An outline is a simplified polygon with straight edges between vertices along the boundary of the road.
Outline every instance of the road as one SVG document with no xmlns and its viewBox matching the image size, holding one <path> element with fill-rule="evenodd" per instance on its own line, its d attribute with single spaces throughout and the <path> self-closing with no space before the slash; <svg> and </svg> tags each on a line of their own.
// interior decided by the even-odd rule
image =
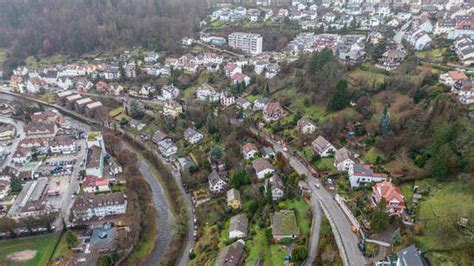
<svg viewBox="0 0 474 266">
<path fill-rule="evenodd" d="M 313 265 L 313 263 L 317 256 L 318 245 L 319 241 L 320 231 L 322 219 L 322 210 L 318 199 L 316 195 L 313 191 L 311 196 L 310 206 L 312 210 L 313 214 L 312 225 L 311 230 L 309 251 L 308 257 L 304 265 L 307 266 Z"/>
<path fill-rule="evenodd" d="M 312 190 L 312 195 L 317 197 L 321 205 L 323 205 L 328 212 L 329 217 L 326 217 L 334 223 L 336 233 L 335 237 L 340 239 L 343 247 L 340 247 L 340 253 L 344 252 L 347 259 L 347 264 L 356 266 L 367 265 L 368 261 L 358 249 L 357 244 L 360 240 L 356 234 L 351 231 L 351 224 L 330 193 L 321 185 L 319 180 L 313 177 L 310 171 L 305 167 L 303 163 L 289 153 L 284 151 L 282 146 L 274 141 L 265 134 L 261 134 L 257 129 L 250 127 L 249 129 L 255 134 L 265 137 L 267 141 L 273 144 L 273 146 L 276 152 L 280 151 L 289 161 L 290 166 L 299 174 L 303 174 L 307 177 L 307 181 Z M 312 242 L 309 258 L 316 257 L 315 250 L 312 248 L 315 247 Z M 315 229 L 313 229 L 312 234 L 316 234 Z M 316 188 L 317 184 L 320 188 Z M 341 257 L 345 256 L 341 253 Z"/>
<path fill-rule="evenodd" d="M 24 125 L 25 124 L 21 121 L 6 117 L 2 116 L 0 118 L 0 123 L 4 123 L 13 125 L 16 129 L 16 135 L 11 141 L 12 143 L 10 152 L 3 161 L 0 165 L 0 169 L 2 169 L 6 166 L 10 164 L 13 155 L 18 144 L 21 140 L 25 138 Z"/>
</svg>

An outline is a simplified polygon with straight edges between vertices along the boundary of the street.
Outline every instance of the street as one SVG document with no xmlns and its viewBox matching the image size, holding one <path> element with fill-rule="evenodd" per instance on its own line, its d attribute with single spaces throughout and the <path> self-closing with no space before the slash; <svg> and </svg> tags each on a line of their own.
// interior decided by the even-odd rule
<svg viewBox="0 0 474 266">
<path fill-rule="evenodd" d="M 307 177 L 307 181 L 312 191 L 313 198 L 315 195 L 320 203 L 328 212 L 328 218 L 336 228 L 336 233 L 335 238 L 340 240 L 342 247 L 339 247 L 342 258 L 346 257 L 348 265 L 360 266 L 361 265 L 367 265 L 368 261 L 358 249 L 357 245 L 360 240 L 356 234 L 352 232 L 350 222 L 335 201 L 330 193 L 321 185 L 319 180 L 313 177 L 313 176 L 306 166 L 288 152 L 284 151 L 282 146 L 266 135 L 260 133 L 257 129 L 250 127 L 249 129 L 256 135 L 264 136 L 266 140 L 273 144 L 274 152 L 280 152 L 288 159 L 290 164 L 298 174 L 303 174 Z M 312 240 L 309 258 L 313 259 L 316 257 L 317 245 L 313 245 L 314 238 Z M 313 228 L 312 234 L 319 234 L 319 229 Z M 315 208 L 312 208 L 314 214 L 316 213 Z M 320 188 L 316 188 L 316 184 L 318 184 Z"/>
<path fill-rule="evenodd" d="M 21 121 L 6 117 L 2 116 L 0 116 L 0 123 L 4 123 L 13 125 L 16 129 L 16 136 L 11 140 L 12 144 L 10 146 L 11 149 L 10 152 L 0 164 L 0 169 L 3 169 L 4 167 L 9 165 L 12 159 L 12 157 L 18 144 L 21 140 L 25 138 L 24 125 L 25 124 Z"/>
</svg>

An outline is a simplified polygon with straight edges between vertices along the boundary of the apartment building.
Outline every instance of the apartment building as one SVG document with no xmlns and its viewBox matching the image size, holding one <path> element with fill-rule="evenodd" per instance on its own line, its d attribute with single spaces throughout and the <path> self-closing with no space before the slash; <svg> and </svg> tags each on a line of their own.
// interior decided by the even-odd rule
<svg viewBox="0 0 474 266">
<path fill-rule="evenodd" d="M 253 54 L 253 55 L 262 53 L 262 48 L 263 40 L 262 36 L 258 34 L 239 32 L 233 32 L 235 33 L 231 33 L 228 37 L 228 43 L 230 47 L 240 49 L 247 53 Z"/>
</svg>

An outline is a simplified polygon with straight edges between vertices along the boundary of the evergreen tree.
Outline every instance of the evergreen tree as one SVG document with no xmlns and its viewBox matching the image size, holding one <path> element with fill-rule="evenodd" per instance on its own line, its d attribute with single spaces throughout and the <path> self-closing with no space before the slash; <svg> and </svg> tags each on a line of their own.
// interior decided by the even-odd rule
<svg viewBox="0 0 474 266">
<path fill-rule="evenodd" d="M 381 134 L 385 135 L 390 132 L 391 128 L 390 122 L 390 118 L 387 105 L 386 107 L 385 105 L 383 113 L 380 119 L 380 130 Z"/>
<path fill-rule="evenodd" d="M 373 211 L 371 215 L 371 226 L 373 230 L 377 233 L 379 233 L 383 231 L 388 224 L 389 221 L 388 214 L 386 211 L 386 204 L 385 200 L 382 199 Z"/>
<path fill-rule="evenodd" d="M 351 96 L 350 96 L 348 91 L 347 88 L 347 81 L 344 79 L 340 79 L 336 85 L 335 89 L 332 90 L 328 103 L 327 108 L 327 110 L 332 111 L 336 111 L 344 109 L 345 107 L 349 105 Z"/>
<path fill-rule="evenodd" d="M 143 111 L 141 109 L 137 100 L 132 100 L 130 103 L 130 107 L 129 114 L 132 118 L 137 119 L 142 117 L 143 115 Z"/>
</svg>

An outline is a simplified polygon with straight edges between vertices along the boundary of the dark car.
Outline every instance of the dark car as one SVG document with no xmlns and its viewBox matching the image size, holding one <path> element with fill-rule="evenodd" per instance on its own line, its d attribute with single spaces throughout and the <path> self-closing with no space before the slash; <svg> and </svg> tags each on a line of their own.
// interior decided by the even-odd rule
<svg viewBox="0 0 474 266">
<path fill-rule="evenodd" d="M 357 245 L 359 249 L 362 253 L 366 253 L 364 252 L 366 251 L 365 244 L 361 242 L 360 241 Z"/>
</svg>

